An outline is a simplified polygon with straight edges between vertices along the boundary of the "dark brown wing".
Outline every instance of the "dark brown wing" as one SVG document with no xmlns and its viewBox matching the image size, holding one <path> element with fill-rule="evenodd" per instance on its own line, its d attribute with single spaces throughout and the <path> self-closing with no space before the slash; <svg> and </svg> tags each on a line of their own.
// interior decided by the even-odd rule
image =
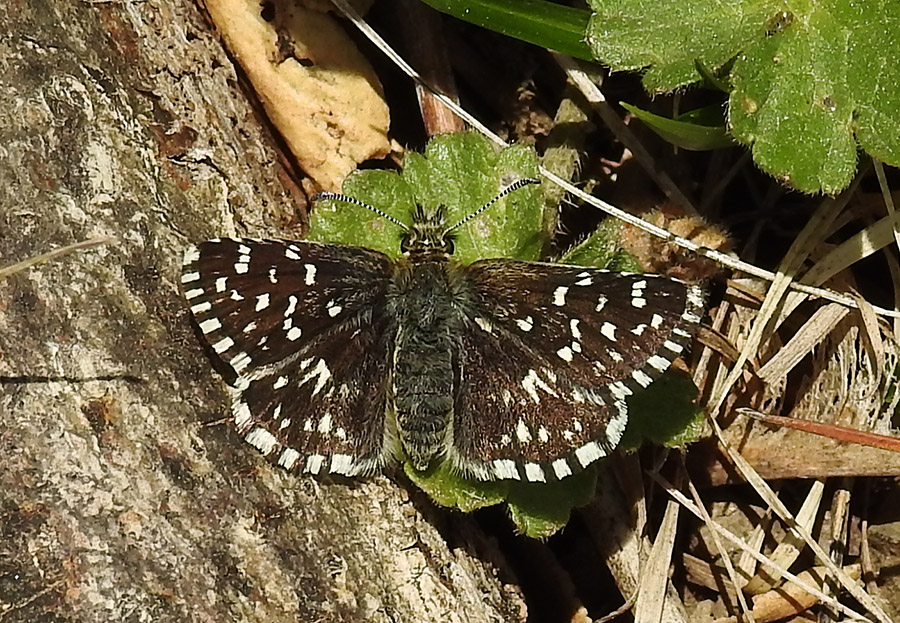
<svg viewBox="0 0 900 623">
<path fill-rule="evenodd" d="M 484 260 L 463 269 L 467 306 L 459 342 L 457 392 L 455 404 L 453 453 L 450 458 L 458 469 L 482 479 L 520 479 L 539 481 L 561 478 L 580 470 L 611 451 L 618 444 L 627 420 L 626 397 L 652 383 L 687 346 L 702 313 L 703 297 L 701 288 L 656 275 L 616 273 L 592 268 L 508 260 Z"/>
<path fill-rule="evenodd" d="M 382 310 L 394 263 L 385 255 L 361 248 L 305 242 L 219 239 L 206 242 L 187 252 L 181 280 L 194 320 L 224 371 L 233 393 L 233 411 L 238 429 L 252 445 L 286 468 L 315 473 L 355 474 L 372 471 L 387 458 L 385 454 L 389 441 L 385 434 L 386 369 L 393 329 Z"/>
</svg>

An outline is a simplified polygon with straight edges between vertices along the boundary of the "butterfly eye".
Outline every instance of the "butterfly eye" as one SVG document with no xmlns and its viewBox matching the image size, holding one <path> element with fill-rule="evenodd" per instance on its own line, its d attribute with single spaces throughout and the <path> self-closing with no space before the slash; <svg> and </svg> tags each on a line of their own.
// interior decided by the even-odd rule
<svg viewBox="0 0 900 623">
<path fill-rule="evenodd" d="M 400 247 L 401 253 L 408 253 L 410 249 L 411 245 L 411 235 L 408 231 L 401 236 Z"/>
</svg>

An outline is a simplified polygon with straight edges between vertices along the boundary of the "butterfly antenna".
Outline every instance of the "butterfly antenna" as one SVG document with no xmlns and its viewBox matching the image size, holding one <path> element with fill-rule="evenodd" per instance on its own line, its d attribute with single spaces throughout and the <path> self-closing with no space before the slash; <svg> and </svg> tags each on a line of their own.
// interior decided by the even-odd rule
<svg viewBox="0 0 900 623">
<path fill-rule="evenodd" d="M 497 195 L 485 204 L 452 226 L 445 230 L 444 235 L 445 235 L 458 228 L 475 218 L 489 208 L 495 203 L 509 194 L 527 185 L 536 184 L 540 183 L 539 179 L 531 178 L 523 178 L 512 183 L 504 189 Z"/>
<path fill-rule="evenodd" d="M 389 215 L 383 211 L 373 206 L 352 197 L 338 193 L 328 192 L 322 192 L 314 195 L 310 200 L 316 202 L 324 200 L 331 200 L 344 202 L 356 205 L 367 209 L 402 228 L 405 231 L 409 231 L 409 226 L 397 219 Z"/>
</svg>

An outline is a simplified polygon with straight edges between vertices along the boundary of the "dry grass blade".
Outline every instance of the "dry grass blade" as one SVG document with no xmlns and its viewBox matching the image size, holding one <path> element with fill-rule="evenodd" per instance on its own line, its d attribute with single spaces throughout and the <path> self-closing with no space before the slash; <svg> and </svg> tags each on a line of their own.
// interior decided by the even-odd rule
<svg viewBox="0 0 900 623">
<path fill-rule="evenodd" d="M 641 574 L 641 581 L 635 606 L 635 623 L 657 623 L 663 620 L 663 609 L 668 604 L 666 620 L 673 623 L 679 620 L 688 621 L 683 606 L 669 589 L 669 570 L 676 537 L 679 507 L 676 501 L 670 500 L 667 505 L 666 510 L 649 555 Z"/>
<path fill-rule="evenodd" d="M 786 524 L 789 530 L 804 541 L 823 565 L 832 573 L 834 578 L 868 611 L 882 623 L 894 623 L 872 596 L 867 593 L 851 578 L 844 573 L 831 559 L 806 528 L 798 523 L 791 513 L 765 481 L 742 456 L 723 439 L 721 429 L 714 418 L 708 418 L 723 447 L 737 470 L 751 485 L 763 499 Z M 824 596 L 836 606 L 837 602 L 830 597 Z M 786 577 L 791 577 L 782 570 L 777 570 Z M 839 605 L 840 609 L 845 609 L 844 605 Z"/>
<path fill-rule="evenodd" d="M 783 378 L 810 352 L 826 338 L 842 319 L 849 315 L 850 310 L 837 304 L 832 303 L 819 308 L 803 325 L 799 331 L 762 366 L 757 370 L 757 376 L 764 382 L 770 382 L 776 379 Z"/>
<path fill-rule="evenodd" d="M 714 522 L 707 511 L 700 498 L 699 493 L 694 486 L 689 480 L 689 488 L 697 509 L 702 515 L 702 520 L 709 528 L 716 549 L 716 553 L 720 556 L 732 585 L 735 587 L 735 595 L 743 612 L 750 623 L 756 623 L 753 617 L 750 613 L 750 608 L 746 601 L 743 592 L 739 589 L 741 582 L 738 572 L 734 567 L 726 549 L 720 539 L 719 533 L 713 526 Z"/>
<path fill-rule="evenodd" d="M 771 323 L 777 316 L 782 300 L 789 288 L 790 283 L 796 279 L 797 272 L 805 259 L 818 241 L 822 231 L 827 230 L 831 223 L 845 206 L 854 186 L 836 199 L 826 199 L 796 238 L 778 268 L 776 278 L 767 292 L 765 299 L 737 361 L 722 386 L 718 388 L 718 394 L 713 396 L 710 401 L 712 415 L 719 412 L 729 392 L 743 373 L 744 364 L 758 351 L 763 341 L 771 332 Z"/>
<path fill-rule="evenodd" d="M 828 595 L 809 583 L 804 581 L 794 574 L 777 566 L 770 558 L 758 552 L 743 540 L 715 522 L 710 522 L 710 527 L 728 541 L 732 543 L 770 569 L 772 573 L 777 574 L 790 581 L 803 590 L 815 596 L 822 602 L 849 616 L 854 620 L 869 621 L 866 617 Z M 650 473 L 651 477 L 666 490 L 668 494 L 677 500 L 690 512 L 702 521 L 703 513 L 689 499 L 663 477 L 656 473 Z M 883 623 L 894 623 L 881 610 L 879 606 L 875 605 L 877 619 Z M 843 582 L 857 586 L 856 582 L 842 570 L 838 569 L 839 576 Z M 856 592 L 864 595 L 869 602 L 874 602 L 870 596 L 858 590 Z M 826 565 L 833 572 L 834 564 Z"/>
<path fill-rule="evenodd" d="M 35 265 L 46 262 L 71 253 L 78 250 L 82 250 L 112 242 L 116 239 L 110 237 L 97 237 L 56 249 L 22 261 L 0 269 L 0 281 L 16 273 L 21 272 Z"/>
<path fill-rule="evenodd" d="M 753 615 L 758 623 L 766 623 L 800 615 L 820 601 L 818 597 L 796 585 L 789 584 L 761 594 L 754 597 L 752 611 L 748 614 Z M 822 566 L 800 572 L 797 577 L 805 583 L 823 589 L 827 586 L 824 581 L 825 570 Z M 715 623 L 737 623 L 739 619 L 735 616 L 722 619 L 718 619 Z M 844 570 L 854 577 L 858 577 L 859 566 L 855 565 Z"/>
<path fill-rule="evenodd" d="M 825 488 L 825 482 L 821 480 L 815 480 L 800 510 L 797 514 L 797 522 L 802 525 L 808 530 L 812 529 L 814 522 L 822 501 Z M 790 532 L 776 547 L 769 557 L 780 568 L 789 568 L 796 560 L 803 548 L 803 541 Z M 768 573 L 765 569 L 761 569 L 747 584 L 743 589 L 750 594 L 759 594 L 771 589 L 778 583 L 778 578 Z"/>
</svg>

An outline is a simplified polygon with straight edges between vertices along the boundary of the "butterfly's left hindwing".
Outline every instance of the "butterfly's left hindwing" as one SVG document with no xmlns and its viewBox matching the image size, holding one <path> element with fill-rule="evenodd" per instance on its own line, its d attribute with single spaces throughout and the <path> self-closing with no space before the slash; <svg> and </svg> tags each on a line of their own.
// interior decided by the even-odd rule
<svg viewBox="0 0 900 623">
<path fill-rule="evenodd" d="M 187 252 L 182 275 L 183 288 L 196 324 L 223 367 L 234 397 L 233 411 L 238 429 L 250 443 L 283 466 L 313 473 L 357 474 L 372 471 L 386 460 L 385 393 L 386 364 L 394 329 L 384 310 L 385 295 L 393 272 L 393 262 L 381 253 L 361 248 L 305 242 L 220 239 L 208 241 Z"/>
<path fill-rule="evenodd" d="M 699 322 L 703 304 L 701 288 L 661 276 L 617 273 L 591 268 L 507 260 L 485 260 L 461 269 L 465 304 L 463 327 L 459 335 L 453 446 L 450 459 L 458 469 L 481 479 L 517 479 L 544 481 L 564 478 L 610 452 L 617 445 L 627 420 L 626 397 L 650 385 L 688 345 L 693 325 Z"/>
</svg>

